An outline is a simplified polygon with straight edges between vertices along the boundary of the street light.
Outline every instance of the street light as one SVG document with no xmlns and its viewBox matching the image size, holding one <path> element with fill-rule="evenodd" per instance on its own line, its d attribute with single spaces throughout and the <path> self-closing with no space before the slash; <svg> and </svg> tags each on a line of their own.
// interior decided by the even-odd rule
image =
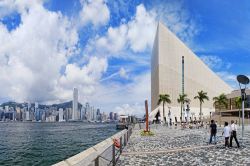
<svg viewBox="0 0 250 166">
<path fill-rule="evenodd" d="M 243 75 L 238 75 L 237 78 L 238 83 L 239 81 L 239 86 L 241 91 L 242 105 L 242 140 L 243 142 L 244 132 L 244 101 L 246 98 L 246 92 L 245 94 L 246 85 L 249 84 L 249 78 L 247 76 Z"/>
</svg>

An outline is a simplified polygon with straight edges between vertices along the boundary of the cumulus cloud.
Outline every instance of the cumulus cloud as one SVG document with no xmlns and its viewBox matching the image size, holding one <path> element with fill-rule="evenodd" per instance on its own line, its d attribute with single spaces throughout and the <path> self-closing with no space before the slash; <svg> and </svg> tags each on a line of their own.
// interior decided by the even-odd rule
<svg viewBox="0 0 250 166">
<path fill-rule="evenodd" d="M 25 101 L 52 102 L 70 100 L 72 97 L 72 91 L 73 87 L 79 87 L 79 91 L 84 95 L 89 95 L 95 92 L 95 86 L 108 66 L 107 59 L 91 56 L 84 66 L 80 66 L 77 64 L 68 64 L 68 59 L 73 56 L 78 50 L 78 35 L 77 28 L 72 24 L 68 18 L 64 16 L 59 12 L 52 12 L 44 8 L 42 3 L 35 3 L 35 1 L 13 1 L 9 7 L 20 14 L 21 22 L 14 30 L 10 31 L 7 28 L 4 24 L 0 23 L 0 45 L 0 87 L 1 85 L 0 93 L 9 99 L 22 102 Z M 6 3 L 4 7 L 8 7 L 8 3 Z M 65 71 L 61 70 L 65 67 Z"/>
<path fill-rule="evenodd" d="M 96 106 L 101 106 L 105 105 L 106 106 L 102 108 L 102 110 L 107 112 L 112 111 L 116 112 L 117 110 L 121 114 L 125 114 L 129 112 L 131 114 L 140 116 L 144 115 L 145 110 L 143 109 L 144 107 L 144 102 L 147 98 L 150 102 L 150 83 L 151 85 L 150 78 L 150 73 L 148 70 L 147 72 L 140 74 L 132 76 L 131 75 L 132 80 L 129 83 L 125 84 L 120 83 L 116 82 L 106 82 L 103 84 L 99 84 L 96 88 L 96 93 L 89 97 L 88 100 L 90 103 L 94 102 Z M 129 106 L 129 110 L 127 112 L 126 110 Z M 150 108 L 150 104 L 149 102 L 149 106 Z"/>
<path fill-rule="evenodd" d="M 123 78 L 128 79 L 128 75 L 126 70 L 122 67 L 121 67 L 119 71 L 119 74 L 121 78 Z"/>
<path fill-rule="evenodd" d="M 95 26 L 105 25 L 108 23 L 110 16 L 110 12 L 107 6 L 105 1 L 103 0 L 82 0 L 81 2 L 82 6 L 83 6 L 81 11 L 80 12 L 80 20 L 82 25 L 85 25 L 89 23 L 93 24 Z"/>
<path fill-rule="evenodd" d="M 186 10 L 183 2 L 179 1 L 168 1 L 170 2 L 160 3 L 154 3 L 153 9 L 152 9 L 157 15 L 157 19 L 158 19 L 164 22 L 170 30 L 174 32 L 179 38 L 191 47 L 195 49 L 196 47 L 193 43 L 193 38 L 200 32 L 202 27 L 200 27 L 197 23 L 197 19 L 190 15 L 188 11 Z"/>
<path fill-rule="evenodd" d="M 129 104 L 123 104 L 120 106 L 115 107 L 114 111 L 118 113 L 120 115 L 135 115 L 139 117 L 143 116 L 144 112 L 145 112 L 145 108 L 143 107 L 144 106 L 138 103 L 136 103 L 131 105 Z"/>
<path fill-rule="evenodd" d="M 120 113 L 140 115 L 144 115 L 144 99 L 150 99 L 150 87 L 149 56 L 144 55 L 150 55 L 156 29 L 157 21 L 160 17 L 159 12 L 155 10 L 156 8 L 147 9 L 141 4 L 136 7 L 136 11 L 130 20 L 121 20 L 120 25 L 116 26 L 110 26 L 102 37 L 100 32 L 92 39 L 87 39 L 90 41 L 84 50 L 80 51 L 84 53 L 84 61 L 80 63 L 69 61 L 79 53 L 79 47 L 78 26 L 73 24 L 73 22 L 59 12 L 53 12 L 44 8 L 42 0 L 38 1 L 33 1 L 25 0 L 21 1 L 13 0 L 0 1 L 0 6 L 4 7 L 5 11 L 0 10 L 0 17 L 3 17 L 13 12 L 17 12 L 21 17 L 20 25 L 9 31 L 5 25 L 0 22 L 0 93 L 13 100 L 21 101 L 56 102 L 68 100 L 72 99 L 72 91 L 73 87 L 78 87 L 80 102 L 88 101 L 105 111 L 117 111 Z M 95 28 L 109 24 L 110 12 L 105 0 L 81 0 L 82 8 L 79 13 L 80 27 L 86 26 L 92 24 Z M 180 7 L 175 9 L 166 9 L 170 15 L 165 23 L 178 34 L 185 36 L 192 37 L 195 33 L 188 21 L 182 16 L 178 16 Z M 133 72 L 137 67 L 129 67 L 125 64 L 117 67 L 115 72 L 103 79 L 103 74 L 108 70 L 108 60 L 114 56 L 135 62 L 137 64 L 129 64 L 135 66 L 139 64 L 143 69 L 144 73 Z M 111 80 L 115 77 L 127 80 L 123 82 L 116 82 Z"/>
<path fill-rule="evenodd" d="M 207 65 L 212 69 L 229 69 L 231 67 L 231 63 L 226 62 L 221 59 L 220 57 L 213 55 L 204 55 L 200 56 L 200 59 Z"/>
<path fill-rule="evenodd" d="M 67 61 L 67 56 L 71 56 L 75 49 L 75 46 L 78 41 L 78 35 L 76 29 L 72 28 L 71 24 L 67 18 L 58 13 L 46 10 L 41 3 L 23 3 L 28 1 L 15 1 L 16 4 L 20 13 L 21 19 L 20 25 L 10 32 L 7 29 L 5 25 L 0 24 L 0 36 L 2 36 L 0 42 L 1 46 L 0 51 L 0 58 L 3 65 L 0 66 L 0 77 L 1 91 L 12 99 L 19 101 L 31 100 L 42 101 L 54 98 L 53 90 L 57 80 L 56 80 L 60 75 L 60 69 Z M 24 8 L 27 10 L 20 10 Z"/>
<path fill-rule="evenodd" d="M 105 51 L 108 53 L 113 53 L 113 54 L 118 52 L 125 48 L 125 47 L 127 40 L 127 29 L 128 29 L 127 25 L 122 24 L 122 25 L 117 28 L 109 27 L 107 32 L 106 36 L 101 37 L 96 40 L 94 44 L 96 45 L 98 52 L 100 49 L 100 53 L 101 51 Z"/>
<path fill-rule="evenodd" d="M 80 67 L 78 65 L 74 64 L 67 64 L 66 67 L 65 74 L 60 77 L 59 84 L 64 88 L 72 90 L 72 87 L 76 87 L 81 86 L 85 87 L 89 86 L 90 90 L 94 88 L 90 88 L 98 82 L 102 75 L 107 69 L 108 63 L 107 65 L 107 60 L 104 58 L 91 57 L 87 65 Z M 94 91 L 91 91 L 87 93 L 90 94 Z M 87 87 L 85 92 L 85 94 L 87 90 L 89 90 Z"/>
<path fill-rule="evenodd" d="M 103 36 L 96 36 L 95 40 L 90 40 L 88 47 L 87 45 L 87 50 L 90 51 L 105 52 L 107 56 L 125 57 L 122 52 L 127 51 L 127 49 L 132 50 L 134 53 L 143 52 L 152 48 L 157 23 L 155 13 L 146 11 L 145 7 L 141 4 L 141 5 L 137 6 L 135 16 L 127 23 L 122 23 L 117 27 L 109 27 L 107 33 Z"/>
<path fill-rule="evenodd" d="M 131 49 L 135 52 L 141 52 L 145 51 L 146 48 L 151 48 L 153 44 L 155 34 L 156 30 L 157 21 L 156 20 L 156 14 L 153 12 L 147 12 L 144 6 L 142 4 L 138 6 L 137 5 L 135 18 L 131 20 L 128 24 L 128 38 Z"/>
<path fill-rule="evenodd" d="M 189 25 L 194 23 L 187 20 L 191 20 L 186 13 L 182 12 L 183 9 L 179 7 L 172 9 L 165 6 L 159 9 L 169 16 L 170 12 L 172 17 L 168 17 L 168 21 L 166 21 L 162 14 L 158 11 L 156 7 L 147 10 L 143 4 L 141 4 L 136 7 L 135 15 L 128 21 L 122 21 L 120 25 L 116 27 L 109 27 L 107 33 L 103 36 L 97 36 L 88 43 L 87 50 L 89 51 L 103 53 L 102 55 L 109 58 L 114 56 L 117 58 L 129 59 L 138 65 L 142 65 L 149 68 L 150 62 L 149 64 L 150 58 L 146 57 L 139 57 L 140 53 L 151 54 L 151 50 L 153 43 L 157 25 L 157 19 L 163 20 L 168 27 L 175 33 L 181 36 L 183 39 L 188 38 L 192 39 L 197 32 L 192 28 L 196 28 L 195 25 Z M 102 100 L 95 101 L 96 104 L 108 106 L 105 109 L 126 113 L 132 114 L 132 112 L 142 115 L 144 114 L 144 100 L 150 98 L 150 77 L 149 73 L 144 74 L 140 74 L 136 77 L 131 76 L 132 79 L 129 84 L 112 83 L 112 78 L 120 76 L 126 76 L 127 71 L 120 68 L 119 71 L 112 74 L 101 80 L 103 84 L 97 87 L 97 91 L 98 93 L 88 99 L 91 101 L 101 96 Z M 130 70 L 136 70 L 136 68 L 130 68 Z M 109 85 L 106 85 L 107 81 Z"/>
</svg>

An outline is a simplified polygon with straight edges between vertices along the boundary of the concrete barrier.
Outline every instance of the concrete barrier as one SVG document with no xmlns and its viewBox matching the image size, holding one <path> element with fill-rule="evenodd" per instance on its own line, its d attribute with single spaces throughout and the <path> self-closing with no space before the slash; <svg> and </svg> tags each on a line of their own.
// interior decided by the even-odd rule
<svg viewBox="0 0 250 166">
<path fill-rule="evenodd" d="M 57 163 L 52 166 L 97 166 L 103 165 L 105 164 L 100 164 L 100 160 L 104 162 L 104 158 L 106 160 L 106 164 L 108 161 L 103 157 L 101 157 L 102 154 L 110 148 L 111 153 L 111 159 L 109 163 L 113 163 L 114 166 L 116 161 L 115 154 L 116 156 L 115 150 L 114 143 L 113 139 L 120 139 L 121 148 L 120 149 L 120 153 L 121 153 L 123 145 L 128 141 L 128 134 L 130 137 L 132 130 L 132 128 L 128 129 L 130 130 L 125 129 L 125 130 L 119 132 L 103 141 L 89 148 L 84 151 L 73 156 L 67 159 Z M 99 159 L 100 157 L 101 159 L 101 160 Z"/>
</svg>

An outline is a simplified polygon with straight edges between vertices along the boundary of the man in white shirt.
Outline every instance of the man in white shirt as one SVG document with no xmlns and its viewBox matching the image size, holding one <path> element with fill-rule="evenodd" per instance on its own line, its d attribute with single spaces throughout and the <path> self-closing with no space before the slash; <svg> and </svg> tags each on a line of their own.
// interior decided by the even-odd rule
<svg viewBox="0 0 250 166">
<path fill-rule="evenodd" d="M 231 130 L 230 143 L 230 147 L 232 147 L 232 143 L 233 137 L 235 139 L 238 149 L 240 147 L 239 144 L 238 140 L 237 139 L 237 126 L 232 119 L 231 124 Z"/>
<path fill-rule="evenodd" d="M 225 127 L 224 127 L 222 135 L 224 135 L 225 139 L 225 147 L 229 147 L 229 143 L 230 131 L 230 127 L 228 126 L 228 122 L 225 122 Z"/>
</svg>

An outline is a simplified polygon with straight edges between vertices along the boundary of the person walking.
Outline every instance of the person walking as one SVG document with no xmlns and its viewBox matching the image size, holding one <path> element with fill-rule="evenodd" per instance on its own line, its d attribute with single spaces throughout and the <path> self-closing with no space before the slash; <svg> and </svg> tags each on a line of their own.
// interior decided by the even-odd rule
<svg viewBox="0 0 250 166">
<path fill-rule="evenodd" d="M 225 147 L 228 147 L 229 149 L 229 143 L 230 131 L 230 127 L 228 126 L 228 122 L 225 122 L 225 123 L 222 135 L 224 135 L 225 141 Z"/>
<path fill-rule="evenodd" d="M 212 141 L 213 136 L 214 137 L 214 141 L 216 145 L 216 140 L 217 126 L 214 121 L 215 120 L 211 120 L 210 129 L 210 141 L 209 142 L 211 145 Z"/>
<path fill-rule="evenodd" d="M 238 149 L 240 147 L 239 143 L 237 139 L 237 126 L 232 119 L 231 124 L 231 130 L 230 143 L 230 147 L 232 147 L 232 143 L 233 137 L 235 139 Z"/>
</svg>

